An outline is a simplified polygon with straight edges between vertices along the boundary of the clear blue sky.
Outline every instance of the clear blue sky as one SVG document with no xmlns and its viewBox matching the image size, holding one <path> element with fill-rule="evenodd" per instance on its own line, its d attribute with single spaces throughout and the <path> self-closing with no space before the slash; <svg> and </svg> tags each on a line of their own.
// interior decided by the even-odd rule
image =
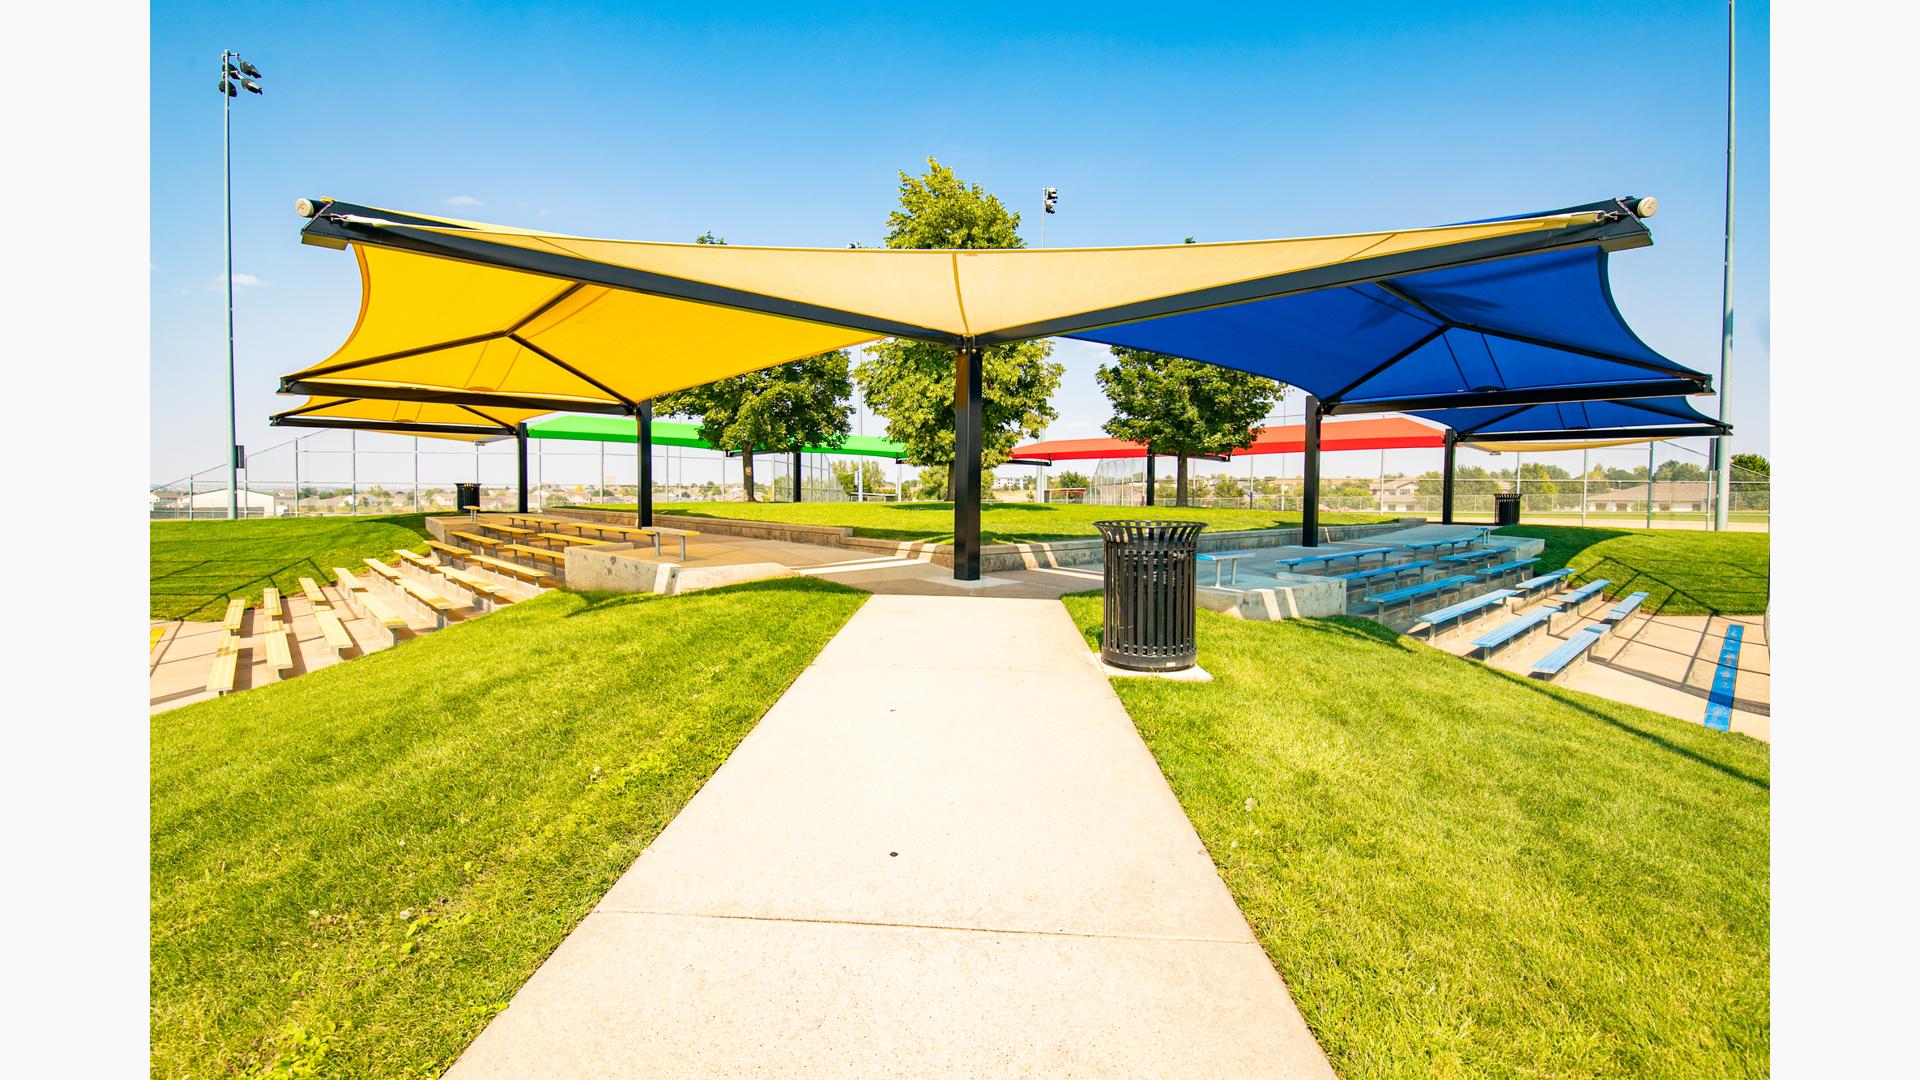
<svg viewBox="0 0 1920 1080">
<path fill-rule="evenodd" d="M 1630 323 L 1655 348 L 1690 367 L 1717 371 L 1724 148 L 1724 7 L 1718 3 L 1405 4 L 1164 7 L 969 4 L 950 13 L 913 14 L 902 5 L 801 11 L 744 3 L 634 12 L 626 5 L 155 5 L 152 14 L 153 480 L 164 480 L 221 460 L 225 402 L 217 53 L 232 46 L 266 71 L 267 96 L 234 102 L 236 262 L 237 299 L 240 441 L 256 448 L 287 438 L 264 419 L 293 400 L 273 394 L 276 376 L 323 358 L 346 336 L 357 308 L 358 280 L 349 256 L 298 244 L 294 198 L 312 194 L 574 233 L 686 241 L 708 228 L 739 244 L 878 244 L 902 169 L 916 172 L 932 154 L 1021 210 L 1028 242 L 1038 242 L 1040 188 L 1062 191 L 1047 237 L 1052 246 L 1259 238 L 1436 224 L 1641 193 L 1660 197 L 1654 246 L 1613 260 L 1615 294 Z M 1768 450 L 1768 7 L 1752 2 L 1741 7 L 1736 362 L 1732 396 L 1737 450 Z M 1055 354 L 1069 365 L 1052 436 L 1092 435 L 1108 412 L 1090 377 L 1102 350 L 1065 342 Z"/>
</svg>

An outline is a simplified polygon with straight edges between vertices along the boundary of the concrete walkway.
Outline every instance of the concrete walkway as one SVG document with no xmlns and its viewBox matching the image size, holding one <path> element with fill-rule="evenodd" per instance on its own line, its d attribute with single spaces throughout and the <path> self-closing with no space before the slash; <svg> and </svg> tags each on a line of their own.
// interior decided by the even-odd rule
<svg viewBox="0 0 1920 1080">
<path fill-rule="evenodd" d="M 1110 687 L 1059 602 L 977 596 L 874 595 L 446 1075 L 457 1080 L 499 1077 L 1332 1077 L 1328 1064 Z"/>
</svg>

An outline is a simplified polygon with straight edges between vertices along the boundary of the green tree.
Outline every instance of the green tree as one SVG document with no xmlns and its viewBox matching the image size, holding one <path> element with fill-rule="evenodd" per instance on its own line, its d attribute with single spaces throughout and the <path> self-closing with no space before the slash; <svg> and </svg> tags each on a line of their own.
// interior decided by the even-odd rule
<svg viewBox="0 0 1920 1080">
<path fill-rule="evenodd" d="M 942 490 L 950 491 L 954 446 L 954 352 L 946 346 L 892 339 L 869 347 L 854 373 L 867 404 L 887 420 L 887 437 L 908 447 L 911 460 L 921 465 L 948 467 L 949 477 Z M 1017 229 L 1020 218 L 980 186 L 959 180 L 952 170 L 929 157 L 927 173 L 916 178 L 901 171 L 899 205 L 888 217 L 887 247 L 901 249 L 1023 248 Z M 1018 442 L 1039 437 L 1057 415 L 1048 402 L 1058 386 L 1064 366 L 1048 360 L 1052 346 L 1042 340 L 986 348 L 983 358 L 982 397 L 982 464 L 989 467 L 1006 461 Z"/>
<path fill-rule="evenodd" d="M 1770 477 L 1770 462 L 1765 456 L 1755 453 L 1742 453 L 1733 455 L 1730 460 L 1733 467 L 1737 470 L 1743 470 L 1749 474 L 1756 474 L 1762 477 Z"/>
<path fill-rule="evenodd" d="M 1755 453 L 1734 454 L 1729 461 L 1733 467 L 1729 479 L 1731 509 L 1739 510 L 1770 510 L 1770 462 L 1766 457 Z"/>
<path fill-rule="evenodd" d="M 757 450 L 785 451 L 804 446 L 839 447 L 851 430 L 851 360 L 846 350 L 837 350 L 657 397 L 654 401 L 656 411 L 669 415 L 700 417 L 700 437 L 714 446 L 739 450 L 743 464 L 743 483 L 746 501 L 756 501 L 754 465 Z M 698 244 L 726 244 L 709 230 L 695 239 Z"/>
<path fill-rule="evenodd" d="M 1103 427 L 1111 437 L 1148 444 L 1153 453 L 1176 456 L 1175 504 L 1187 506 L 1189 494 L 1188 460 L 1191 455 L 1222 455 L 1252 445 L 1255 426 L 1282 400 L 1286 388 L 1273 380 L 1183 358 L 1112 345 L 1115 363 L 1098 367 L 1095 377 L 1116 413 Z"/>
</svg>

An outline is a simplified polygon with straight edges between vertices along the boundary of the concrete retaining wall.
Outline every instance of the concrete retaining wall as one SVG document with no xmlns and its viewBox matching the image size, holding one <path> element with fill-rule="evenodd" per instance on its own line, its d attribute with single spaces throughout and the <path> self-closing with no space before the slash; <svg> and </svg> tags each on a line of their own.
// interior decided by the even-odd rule
<svg viewBox="0 0 1920 1080">
<path fill-rule="evenodd" d="M 571 590 L 678 594 L 745 582 L 793 575 L 793 570 L 773 562 L 731 564 L 705 567 L 691 566 L 648 557 L 630 546 L 618 549 L 607 547 L 572 548 L 567 553 L 564 575 L 566 586 Z"/>
</svg>

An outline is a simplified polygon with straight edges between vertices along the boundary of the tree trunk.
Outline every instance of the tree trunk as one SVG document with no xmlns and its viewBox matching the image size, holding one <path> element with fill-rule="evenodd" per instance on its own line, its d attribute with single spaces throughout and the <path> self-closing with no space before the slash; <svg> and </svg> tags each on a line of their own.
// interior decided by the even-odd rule
<svg viewBox="0 0 1920 1080">
<path fill-rule="evenodd" d="M 754 452 L 751 446 L 742 448 L 743 481 L 745 501 L 750 502 L 756 501 L 754 472 Z"/>
<path fill-rule="evenodd" d="M 1188 503 L 1188 458 L 1186 454 L 1177 454 L 1176 489 L 1175 505 L 1179 507 L 1186 507 Z"/>
</svg>

